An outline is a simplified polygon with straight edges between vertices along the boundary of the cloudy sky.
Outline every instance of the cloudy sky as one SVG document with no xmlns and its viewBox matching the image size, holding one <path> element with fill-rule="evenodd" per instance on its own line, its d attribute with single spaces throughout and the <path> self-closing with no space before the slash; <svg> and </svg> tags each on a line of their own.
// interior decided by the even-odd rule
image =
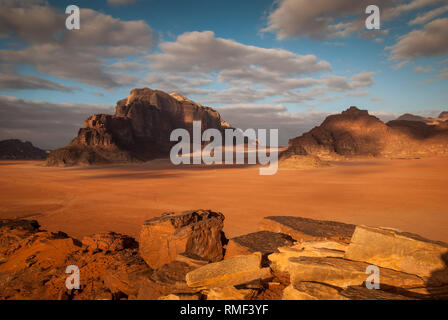
<svg viewBox="0 0 448 320">
<path fill-rule="evenodd" d="M 390 120 L 405 112 L 433 116 L 448 108 L 448 4 L 446 0 L 234 0 L 219 1 L 211 0 L 116 0 L 82 1 L 0 0 L 0 139 L 17 138 L 29 140 L 43 148 L 61 148 L 74 137 L 83 120 L 92 113 L 111 113 L 117 101 L 127 96 L 133 87 L 146 87 L 180 93 L 195 101 L 215 108 L 235 127 L 280 128 L 281 144 L 319 124 L 329 113 L 340 112 L 353 104 L 367 110 L 385 120 Z M 73 3 L 81 8 L 81 29 L 69 31 L 65 28 L 65 7 Z M 381 29 L 372 31 L 365 29 L 365 7 L 375 3 L 381 10 Z"/>
</svg>

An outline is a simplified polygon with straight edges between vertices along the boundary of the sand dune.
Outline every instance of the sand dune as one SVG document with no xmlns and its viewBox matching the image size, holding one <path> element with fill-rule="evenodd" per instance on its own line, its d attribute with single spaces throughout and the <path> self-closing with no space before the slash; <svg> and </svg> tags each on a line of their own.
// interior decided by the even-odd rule
<svg viewBox="0 0 448 320">
<path fill-rule="evenodd" d="M 362 160 L 338 162 L 329 167 L 306 170 L 279 170 L 275 176 L 260 176 L 256 167 L 228 167 L 204 166 L 174 167 L 166 160 L 157 160 L 139 165 L 123 165 L 100 167 L 54 168 L 42 166 L 43 162 L 0 161 L 0 218 L 35 218 L 47 229 L 53 231 L 62 230 L 76 237 L 103 231 L 114 231 L 137 236 L 144 220 L 158 215 L 163 212 L 202 208 L 220 211 L 226 215 L 225 233 L 231 237 L 257 230 L 258 223 L 266 215 L 288 215 L 340 221 L 350 223 L 392 227 L 420 234 L 433 239 L 448 241 L 448 159 L 424 159 L 420 160 Z"/>
</svg>

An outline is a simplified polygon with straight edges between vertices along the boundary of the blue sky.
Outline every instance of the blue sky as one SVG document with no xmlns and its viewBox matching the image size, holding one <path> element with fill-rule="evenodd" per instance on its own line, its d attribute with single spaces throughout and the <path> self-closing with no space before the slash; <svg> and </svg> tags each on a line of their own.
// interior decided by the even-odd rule
<svg viewBox="0 0 448 320">
<path fill-rule="evenodd" d="M 117 101 L 127 96 L 132 88 L 146 86 L 167 91 L 177 91 L 200 103 L 214 107 L 227 119 L 242 127 L 263 126 L 284 128 L 284 140 L 316 126 L 327 113 L 339 112 L 352 105 L 357 105 L 387 119 L 409 112 L 434 116 L 447 109 L 448 49 L 448 8 L 443 0 L 376 0 L 381 12 L 381 33 L 366 30 L 363 24 L 367 15 L 363 12 L 369 1 L 333 0 L 314 0 L 312 8 L 306 0 L 258 1 L 165 1 L 121 0 L 121 5 L 100 1 L 27 1 L 0 1 L 4 16 L 0 17 L 0 66 L 4 78 L 0 80 L 0 94 L 9 106 L 2 111 L 5 120 L 18 122 L 16 127 L 10 124 L 0 130 L 0 138 L 16 137 L 29 139 L 40 135 L 39 142 L 47 147 L 62 146 L 81 124 L 80 119 L 92 112 L 111 112 Z M 69 105 L 77 111 L 62 139 L 44 140 L 51 134 L 27 128 L 10 113 L 14 111 L 14 103 L 32 106 L 36 121 L 42 120 L 42 127 L 63 122 L 63 118 L 46 123 L 38 108 L 46 102 L 55 108 Z M 81 10 L 81 30 L 64 30 L 65 6 L 75 3 Z M 246 115 L 249 108 L 254 116 L 241 119 L 240 114 Z M 121 67 L 130 61 L 129 68 Z M 22 75 L 34 76 L 28 79 Z"/>
</svg>

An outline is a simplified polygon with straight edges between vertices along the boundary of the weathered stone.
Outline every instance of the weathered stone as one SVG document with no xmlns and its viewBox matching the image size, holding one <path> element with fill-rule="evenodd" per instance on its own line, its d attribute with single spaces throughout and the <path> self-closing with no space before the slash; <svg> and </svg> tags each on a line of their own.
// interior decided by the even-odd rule
<svg viewBox="0 0 448 320">
<path fill-rule="evenodd" d="M 166 213 L 159 217 L 146 221 L 142 228 L 140 235 L 140 254 L 151 268 L 157 268 L 176 259 L 177 255 L 181 253 L 191 254 L 205 260 L 214 262 L 219 261 L 223 258 L 223 244 L 224 236 L 222 231 L 223 227 L 224 215 L 210 210 L 199 210 L 195 211 L 188 211 L 180 213 Z"/>
<path fill-rule="evenodd" d="M 255 280 L 262 279 L 266 279 L 270 277 L 270 272 L 269 268 L 261 268 L 261 253 L 255 253 L 250 255 L 236 256 L 224 260 L 219 262 L 209 264 L 189 272 L 186 276 L 186 280 L 189 287 L 204 288 L 223 287 L 248 283 Z"/>
<path fill-rule="evenodd" d="M 340 295 L 341 289 L 330 286 L 326 284 L 314 282 L 297 282 L 290 285 L 284 289 L 283 294 L 282 300 L 345 300 L 348 299 Z"/>
<path fill-rule="evenodd" d="M 175 261 L 177 261 L 185 263 L 193 268 L 198 268 L 209 263 L 208 261 L 201 259 L 198 257 L 193 256 L 186 253 L 181 253 L 176 256 Z"/>
<path fill-rule="evenodd" d="M 123 250 L 129 248 L 137 248 L 138 244 L 134 239 L 128 236 L 113 232 L 106 233 L 102 233 L 84 237 L 82 240 L 83 245 L 85 245 L 89 251 L 97 251 L 99 250 L 107 252 L 113 252 Z"/>
<path fill-rule="evenodd" d="M 261 252 L 263 256 L 277 251 L 278 247 L 285 246 L 291 246 L 294 242 L 292 238 L 289 235 L 267 231 L 260 231 L 258 232 L 252 233 L 230 239 L 226 247 L 225 259 L 226 258 L 239 255 L 247 255 L 256 252 Z"/>
<path fill-rule="evenodd" d="M 340 292 L 340 295 L 345 298 L 351 300 L 413 300 L 410 298 L 402 295 L 391 293 L 385 291 L 373 289 L 369 289 L 363 286 L 351 286 Z"/>
<path fill-rule="evenodd" d="M 197 293 L 198 291 L 187 286 L 185 279 L 186 274 L 192 270 L 193 268 L 185 263 L 177 261 L 173 261 L 156 270 L 149 276 L 142 279 L 141 282 L 137 297 L 138 300 L 155 300 L 162 296 L 165 296 L 169 294 L 178 294 L 176 293 L 188 294 Z"/>
<path fill-rule="evenodd" d="M 278 248 L 279 252 L 278 253 L 274 253 L 268 256 L 269 262 L 272 269 L 277 272 L 289 272 L 289 259 L 293 257 L 344 257 L 345 252 L 341 250 L 325 248 L 326 247 L 319 247 L 322 246 L 327 245 L 331 247 L 341 248 L 345 247 L 342 245 L 338 246 L 337 243 L 331 242 L 323 242 L 321 245 L 320 242 L 305 242 L 289 247 L 282 247 Z"/>
<path fill-rule="evenodd" d="M 379 266 L 409 273 L 418 275 L 427 279 L 429 285 L 435 285 L 443 283 L 448 284 L 448 244 L 440 242 L 428 240 L 416 235 L 388 229 L 358 226 L 349 245 L 345 256 L 348 259 L 368 262 Z"/>
<path fill-rule="evenodd" d="M 370 264 L 362 262 L 330 257 L 320 258 L 322 257 L 299 257 L 299 258 L 289 258 L 289 271 L 292 283 L 304 281 L 311 281 L 324 283 L 343 288 L 350 286 L 362 285 L 367 279 L 370 274 L 366 274 L 366 269 Z M 409 274 L 402 272 L 384 268 L 380 268 L 380 287 L 383 285 L 392 287 L 411 288 L 421 287 L 425 285 L 425 281 L 421 278 L 415 275 Z"/>
<path fill-rule="evenodd" d="M 294 239 L 299 242 L 313 240 L 331 240 L 345 243 L 349 243 L 352 235 L 355 229 L 355 225 L 347 224 L 339 222 L 329 221 L 323 221 L 300 217 L 282 216 L 271 216 L 269 217 L 265 217 L 260 224 L 259 229 L 274 232 L 288 234 Z"/>
<path fill-rule="evenodd" d="M 213 288 L 206 291 L 207 300 L 249 300 L 253 298 L 256 292 L 255 290 L 251 289 L 238 289 L 233 286 L 227 286 L 229 287 L 217 288 Z"/>
</svg>

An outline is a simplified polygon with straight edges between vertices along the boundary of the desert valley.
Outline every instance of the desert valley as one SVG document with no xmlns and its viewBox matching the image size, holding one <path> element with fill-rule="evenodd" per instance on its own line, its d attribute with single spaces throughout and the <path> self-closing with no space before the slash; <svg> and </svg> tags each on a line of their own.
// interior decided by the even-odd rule
<svg viewBox="0 0 448 320">
<path fill-rule="evenodd" d="M 425 309 L 426 318 L 436 313 L 435 305 L 448 301 L 448 7 L 444 0 L 294 0 L 224 1 L 180 0 L 158 1 L 126 0 L 75 1 L 69 5 L 57 0 L 0 0 L 0 310 L 9 306 L 16 317 L 25 317 L 20 311 L 41 312 L 17 304 L 16 300 L 62 300 L 41 305 L 59 317 L 73 309 L 81 316 L 89 315 L 82 306 L 98 307 L 100 302 L 77 303 L 72 300 L 111 300 L 104 305 L 116 316 L 120 307 L 127 308 L 125 316 L 136 312 L 138 305 L 150 316 L 161 314 L 163 318 L 236 318 L 279 319 L 306 314 L 306 300 L 345 300 L 328 308 L 309 304 L 313 318 L 325 310 L 358 317 L 368 310 L 395 318 L 392 312 L 380 310 L 379 300 L 439 300 L 428 308 L 414 302 L 405 305 L 388 304 L 402 318 L 414 308 Z M 354 300 L 373 300 L 359 313 L 352 310 Z"/>
</svg>

